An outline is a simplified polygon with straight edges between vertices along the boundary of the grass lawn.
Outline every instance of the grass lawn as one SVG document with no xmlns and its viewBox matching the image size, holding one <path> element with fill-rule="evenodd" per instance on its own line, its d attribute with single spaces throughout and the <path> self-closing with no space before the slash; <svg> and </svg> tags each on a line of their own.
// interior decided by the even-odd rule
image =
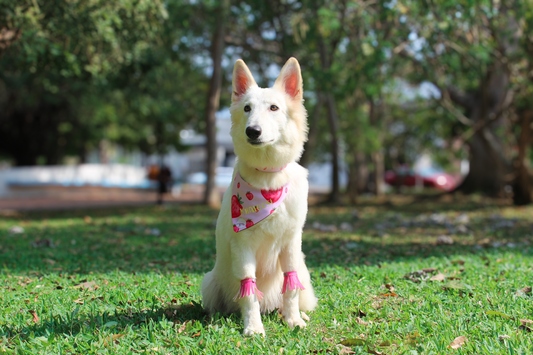
<svg viewBox="0 0 533 355">
<path fill-rule="evenodd" d="M 247 353 L 446 354 L 533 354 L 533 324 L 521 320 L 533 319 L 533 298 L 531 291 L 533 280 L 533 207 L 516 208 L 500 203 L 478 199 L 465 201 L 383 204 L 369 202 L 357 207 L 311 207 L 304 236 L 303 247 L 319 303 L 305 329 L 288 330 L 276 312 L 262 316 L 267 336 L 242 337 L 243 325 L 239 315 L 220 315 L 210 318 L 203 314 L 199 287 L 204 273 L 212 268 L 215 258 L 214 224 L 218 212 L 199 206 L 172 206 L 80 211 L 30 213 L 0 218 L 0 353 L 27 354 L 127 354 Z M 450 344 L 461 335 L 467 339 L 458 349 L 452 349 Z"/>
</svg>

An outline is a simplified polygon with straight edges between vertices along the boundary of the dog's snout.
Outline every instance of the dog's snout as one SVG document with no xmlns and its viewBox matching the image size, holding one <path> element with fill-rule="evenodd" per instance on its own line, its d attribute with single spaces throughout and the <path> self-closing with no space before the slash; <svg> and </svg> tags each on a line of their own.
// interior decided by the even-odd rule
<svg viewBox="0 0 533 355">
<path fill-rule="evenodd" d="M 250 126 L 246 128 L 246 135 L 251 139 L 256 139 L 260 136 L 262 131 L 260 126 Z"/>
</svg>

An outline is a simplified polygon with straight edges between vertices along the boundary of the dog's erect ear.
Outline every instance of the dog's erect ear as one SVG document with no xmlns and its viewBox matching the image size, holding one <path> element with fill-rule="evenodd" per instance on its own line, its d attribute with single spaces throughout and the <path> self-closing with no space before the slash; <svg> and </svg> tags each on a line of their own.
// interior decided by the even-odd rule
<svg viewBox="0 0 533 355">
<path fill-rule="evenodd" d="M 242 59 L 238 59 L 235 64 L 233 74 L 233 88 L 232 101 L 236 101 L 240 99 L 246 92 L 251 86 L 257 86 L 257 85 L 250 71 Z"/>
<path fill-rule="evenodd" d="M 292 56 L 286 63 L 283 67 L 280 74 L 275 82 L 274 87 L 284 92 L 288 95 L 295 100 L 303 100 L 303 84 L 300 67 L 298 61 Z"/>
</svg>

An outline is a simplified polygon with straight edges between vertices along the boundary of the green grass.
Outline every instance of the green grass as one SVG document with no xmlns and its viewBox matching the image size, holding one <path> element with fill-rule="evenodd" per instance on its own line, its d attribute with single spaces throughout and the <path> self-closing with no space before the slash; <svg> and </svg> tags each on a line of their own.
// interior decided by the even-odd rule
<svg viewBox="0 0 533 355">
<path fill-rule="evenodd" d="M 521 327 L 520 319 L 533 319 L 533 295 L 517 292 L 533 282 L 533 207 L 515 208 L 491 201 L 465 202 L 430 202 L 406 205 L 368 203 L 357 208 L 358 219 L 353 218 L 353 208 L 313 207 L 310 211 L 303 246 L 319 303 L 306 329 L 288 330 L 276 312 L 263 316 L 267 337 L 242 337 L 243 326 L 239 315 L 219 315 L 209 318 L 202 311 L 199 287 L 204 273 L 213 266 L 215 258 L 214 223 L 218 212 L 199 206 L 169 206 L 163 209 L 153 207 L 61 212 L 40 212 L 0 218 L 0 352 L 19 354 L 75 354 L 278 353 L 336 353 L 351 351 L 356 354 L 533 354 L 533 333 Z M 312 228 L 314 222 L 339 225 L 343 222 L 353 223 L 354 231 L 322 232 Z M 469 218 L 467 234 L 450 234 L 446 227 L 455 228 L 455 218 L 464 212 Z M 450 278 L 443 282 L 426 280 L 437 272 L 403 277 L 425 268 L 434 268 Z M 448 233 L 454 240 L 454 245 L 436 245 L 437 236 Z M 456 351 L 448 347 L 460 335 L 469 340 Z M 8 231 L 13 226 L 23 226 L 24 234 L 13 234 Z M 446 218 L 442 223 L 431 222 L 432 213 L 437 211 L 443 215 L 432 215 L 435 220 Z M 351 339 L 354 345 L 345 348 L 340 342 Z"/>
</svg>

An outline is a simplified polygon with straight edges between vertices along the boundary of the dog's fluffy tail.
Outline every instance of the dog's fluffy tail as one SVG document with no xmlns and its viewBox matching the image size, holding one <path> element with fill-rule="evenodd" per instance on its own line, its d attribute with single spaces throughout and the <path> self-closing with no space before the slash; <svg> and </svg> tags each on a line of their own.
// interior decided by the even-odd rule
<svg viewBox="0 0 533 355">
<path fill-rule="evenodd" d="M 213 314 L 219 311 L 224 311 L 226 307 L 225 306 L 224 298 L 222 295 L 222 291 L 219 285 L 214 276 L 214 271 L 210 271 L 204 276 L 201 287 L 203 303 L 205 309 L 209 314 Z"/>
</svg>

